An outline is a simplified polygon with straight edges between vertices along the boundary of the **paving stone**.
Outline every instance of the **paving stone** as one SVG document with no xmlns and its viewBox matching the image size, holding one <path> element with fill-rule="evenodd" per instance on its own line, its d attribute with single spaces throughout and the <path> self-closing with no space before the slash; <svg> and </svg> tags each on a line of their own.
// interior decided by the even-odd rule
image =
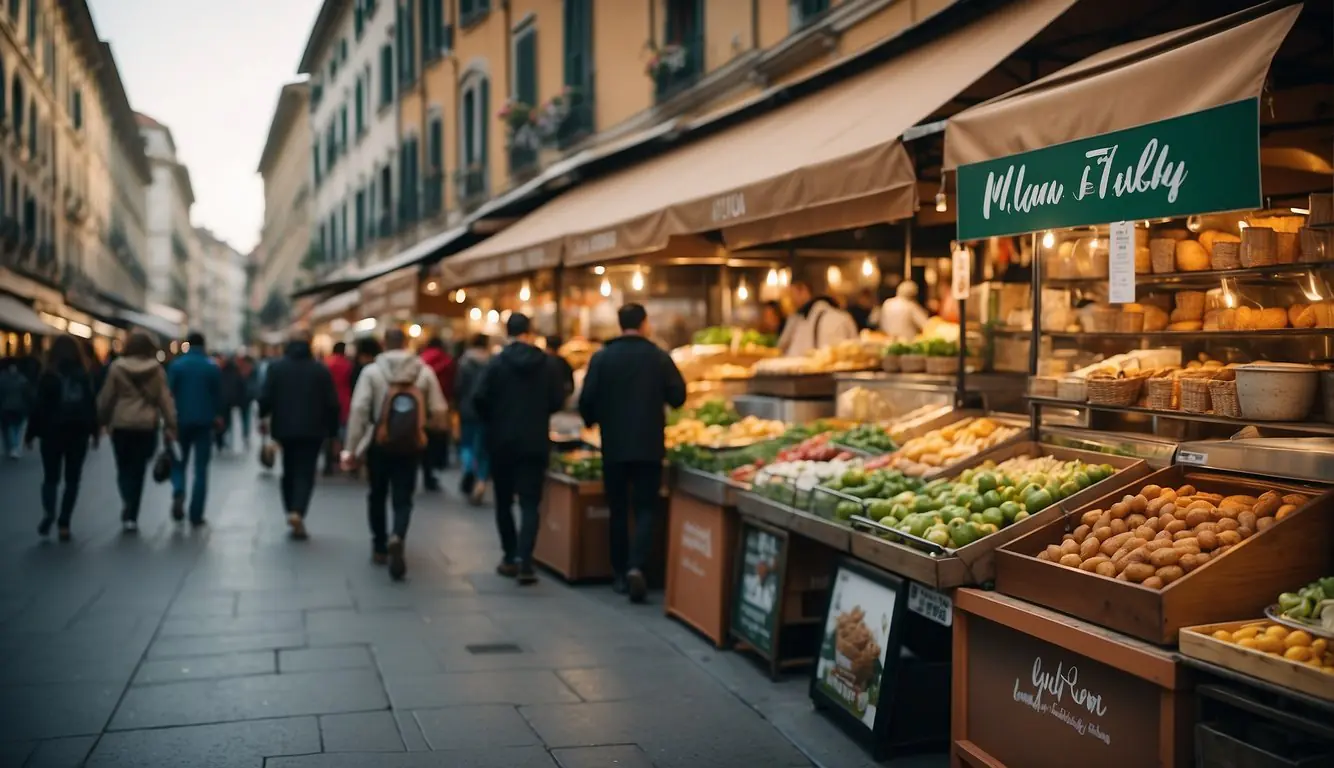
<svg viewBox="0 0 1334 768">
<path fill-rule="evenodd" d="M 416 675 L 386 675 L 385 684 L 394 707 L 400 709 L 422 709 L 472 704 L 535 704 L 579 701 L 578 697 L 553 673 L 548 671 L 515 671 L 511 672 L 455 673 Z"/>
<path fill-rule="evenodd" d="M 537 745 L 542 743 L 513 705 L 475 705 L 414 711 L 414 715 L 427 742 L 433 750 L 474 749 Z"/>
<path fill-rule="evenodd" d="M 22 766 L 36 747 L 36 743 L 29 741 L 8 741 L 0 739 L 0 765 L 7 766 Z"/>
<path fill-rule="evenodd" d="M 164 621 L 158 632 L 159 637 L 181 637 L 268 633 L 299 631 L 304 630 L 304 616 L 300 611 L 292 612 L 251 614 L 240 616 L 210 616 L 169 618 Z"/>
<path fill-rule="evenodd" d="M 251 652 L 210 656 L 198 656 L 173 659 L 148 660 L 141 663 L 133 680 L 133 685 L 143 685 L 266 674 L 277 673 L 275 651 L 255 651 Z"/>
<path fill-rule="evenodd" d="M 387 711 L 320 716 L 319 720 L 324 752 L 405 752 L 405 745 L 393 713 Z"/>
<path fill-rule="evenodd" d="M 99 656 L 63 653 L 58 649 L 39 647 L 16 652 L 0 654 L 0 681 L 8 685 L 34 685 L 56 683 L 99 683 L 124 685 L 133 673 L 143 649 L 126 652 L 119 649 L 109 649 Z"/>
<path fill-rule="evenodd" d="M 110 725 L 111 730 L 120 730 L 302 715 L 345 713 L 385 709 L 389 705 L 376 674 L 372 670 L 339 670 L 333 671 L 231 678 L 219 680 L 176 683 L 153 686 L 133 687 L 127 692 Z"/>
<path fill-rule="evenodd" d="M 562 749 L 552 750 L 552 755 L 561 768 L 655 768 L 644 752 L 636 745 L 613 745 L 607 746 Z"/>
<path fill-rule="evenodd" d="M 147 657 L 151 659 L 180 658 L 195 656 L 208 656 L 249 651 L 272 650 L 306 647 L 307 636 L 301 632 L 278 632 L 214 636 L 210 637 L 182 637 L 159 639 L 149 647 Z"/>
<path fill-rule="evenodd" d="M 80 736 L 44 741 L 39 743 L 26 763 L 21 764 L 26 768 L 81 768 L 97 740 L 97 736 Z"/>
<path fill-rule="evenodd" d="M 265 768 L 560 768 L 543 747 L 511 747 L 479 750 L 454 750 L 443 754 L 418 752 L 394 754 L 378 753 L 340 753 L 271 758 L 265 762 Z"/>
<path fill-rule="evenodd" d="M 312 592 L 294 591 L 268 592 L 242 592 L 239 597 L 237 607 L 238 616 L 250 613 L 279 612 L 354 607 L 350 593 L 345 590 Z"/>
<path fill-rule="evenodd" d="M 234 616 L 237 600 L 237 594 L 233 592 L 225 595 L 212 594 L 205 596 L 191 596 L 184 593 L 174 601 L 166 614 L 170 617 L 221 616 Z"/>
<path fill-rule="evenodd" d="M 199 768 L 250 768 L 262 765 L 265 757 L 314 753 L 320 750 L 319 728 L 314 717 L 294 717 L 231 723 L 106 733 L 98 742 L 87 764 L 88 768 L 160 768 L 164 766 Z"/>
<path fill-rule="evenodd" d="M 328 647 L 278 651 L 278 671 L 284 674 L 296 672 L 324 670 L 369 668 L 373 666 L 373 661 L 368 648 L 364 646 L 348 646 L 344 647 Z"/>
<path fill-rule="evenodd" d="M 727 691 L 705 672 L 689 662 L 682 660 L 659 664 L 641 663 L 618 666 L 558 670 L 557 675 L 585 701 L 612 701 L 641 698 L 657 699 L 666 696 L 728 696 Z"/>
<path fill-rule="evenodd" d="M 430 747 L 421 732 L 420 727 L 411 711 L 398 709 L 392 711 L 401 737 L 408 751 L 430 751 Z"/>
<path fill-rule="evenodd" d="M 100 732 L 110 717 L 123 686 L 94 683 L 62 683 L 41 685 L 0 687 L 0 741 L 24 741 L 96 734 Z"/>
</svg>

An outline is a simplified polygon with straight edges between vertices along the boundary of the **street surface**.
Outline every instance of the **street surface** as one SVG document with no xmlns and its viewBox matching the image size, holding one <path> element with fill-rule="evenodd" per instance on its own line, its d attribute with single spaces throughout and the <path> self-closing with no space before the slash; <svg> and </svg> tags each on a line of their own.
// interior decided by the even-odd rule
<svg viewBox="0 0 1334 768">
<path fill-rule="evenodd" d="M 632 606 L 603 586 L 571 587 L 546 573 L 537 587 L 522 588 L 492 573 L 499 554 L 491 512 L 462 505 L 446 474 L 446 493 L 420 494 L 408 544 L 409 579 L 400 585 L 370 563 L 362 487 L 348 480 L 322 481 L 308 519 L 310 542 L 288 541 L 275 476 L 264 473 L 251 454 L 214 457 L 205 531 L 169 522 L 169 485 L 152 486 L 146 495 L 137 538 L 121 535 L 110 445 L 90 456 L 73 525 L 74 543 L 63 545 L 38 539 L 40 463 L 34 454 L 0 468 L 0 766 L 32 768 L 58 766 L 212 768 L 602 768 L 778 768 L 870 766 L 863 752 L 810 707 L 803 674 L 775 685 L 743 655 L 716 651 L 692 632 L 662 616 L 660 604 Z M 943 765 L 938 758 L 912 764 Z"/>
</svg>

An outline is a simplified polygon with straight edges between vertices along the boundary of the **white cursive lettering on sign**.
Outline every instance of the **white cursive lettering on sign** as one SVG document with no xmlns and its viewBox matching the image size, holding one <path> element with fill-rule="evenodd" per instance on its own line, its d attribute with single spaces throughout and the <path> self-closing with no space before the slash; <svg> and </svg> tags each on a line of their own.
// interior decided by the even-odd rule
<svg viewBox="0 0 1334 768">
<path fill-rule="evenodd" d="M 746 216 L 746 205 L 744 193 L 740 192 L 734 192 L 716 198 L 712 204 L 712 221 L 716 223 L 740 218 Z"/>
<path fill-rule="evenodd" d="M 576 256 L 585 256 L 617 248 L 617 234 L 615 230 L 611 230 L 594 234 L 574 241 L 572 250 Z"/>
<path fill-rule="evenodd" d="M 693 550 L 708 559 L 712 559 L 712 530 L 687 521 L 682 527 L 681 542 L 682 548 L 688 551 Z"/>
<path fill-rule="evenodd" d="M 1110 746 L 1111 736 L 1102 730 L 1095 722 L 1087 721 L 1085 717 L 1099 717 L 1106 714 L 1107 709 L 1100 695 L 1078 685 L 1079 674 L 1077 667 L 1058 664 L 1055 671 L 1044 670 L 1041 657 L 1036 657 L 1032 666 L 1030 680 L 1033 690 L 1022 689 L 1019 677 L 1015 679 L 1012 698 L 1037 713 L 1050 716 L 1069 726 L 1081 735 L 1087 735 Z M 1075 710 L 1067 710 L 1063 705 L 1068 700 Z M 1052 696 L 1053 701 L 1044 701 L 1044 695 Z"/>
</svg>

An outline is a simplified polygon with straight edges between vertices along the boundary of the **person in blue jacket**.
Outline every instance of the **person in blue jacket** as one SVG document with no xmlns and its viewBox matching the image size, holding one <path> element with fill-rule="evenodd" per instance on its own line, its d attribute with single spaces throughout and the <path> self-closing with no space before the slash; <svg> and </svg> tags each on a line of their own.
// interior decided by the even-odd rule
<svg viewBox="0 0 1334 768">
<path fill-rule="evenodd" d="M 172 473 L 173 492 L 172 519 L 178 522 L 184 518 L 186 507 L 186 466 L 194 456 L 194 476 L 189 501 L 189 518 L 193 527 L 205 525 L 204 513 L 206 501 L 208 473 L 214 434 L 220 429 L 223 410 L 221 372 L 218 366 L 206 353 L 205 337 L 195 331 L 187 337 L 188 351 L 171 362 L 167 371 L 169 387 L 177 410 L 179 461 L 174 462 Z"/>
</svg>

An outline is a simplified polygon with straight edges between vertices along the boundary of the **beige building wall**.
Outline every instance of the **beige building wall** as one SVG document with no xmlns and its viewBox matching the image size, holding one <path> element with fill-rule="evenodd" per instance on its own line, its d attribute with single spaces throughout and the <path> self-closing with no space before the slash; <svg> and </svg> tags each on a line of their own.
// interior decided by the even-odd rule
<svg viewBox="0 0 1334 768">
<path fill-rule="evenodd" d="M 311 182 L 312 143 L 310 122 L 307 118 L 309 106 L 309 87 L 304 83 L 292 83 L 282 89 L 267 143 L 258 169 L 263 181 L 265 207 L 252 293 L 249 306 L 256 312 L 261 312 L 272 296 L 285 305 L 292 290 L 313 277 L 306 260 L 311 248 L 312 207 Z M 273 321 L 264 324 L 271 328 L 283 327 L 283 319 L 268 318 Z"/>
</svg>

